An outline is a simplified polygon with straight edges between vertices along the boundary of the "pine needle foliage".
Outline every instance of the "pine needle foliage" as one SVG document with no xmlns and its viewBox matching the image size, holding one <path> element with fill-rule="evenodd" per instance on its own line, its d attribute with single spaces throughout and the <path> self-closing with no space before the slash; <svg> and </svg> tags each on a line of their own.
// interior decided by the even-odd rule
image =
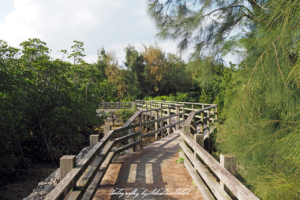
<svg viewBox="0 0 300 200">
<path fill-rule="evenodd" d="M 194 56 L 206 54 L 212 57 L 233 51 L 238 52 L 243 59 L 238 71 L 239 79 L 243 81 L 235 86 L 235 96 L 226 107 L 226 122 L 216 137 L 218 148 L 221 153 L 230 153 L 236 155 L 238 164 L 238 172 L 251 190 L 262 199 L 300 199 L 300 99 L 299 35 L 300 15 L 300 0 L 294 0 L 205 0 L 167 0 L 163 1 L 153 0 L 148 0 L 149 4 L 148 11 L 155 22 L 159 31 L 158 36 L 163 39 L 169 39 L 178 40 L 178 47 L 182 51 L 193 45 L 195 51 Z M 235 37 L 231 37 L 230 33 L 238 27 L 241 31 Z M 211 73 L 210 68 L 206 73 Z"/>
<path fill-rule="evenodd" d="M 166 0 L 162 1 L 156 0 L 148 0 L 148 14 L 154 19 L 159 32 L 157 36 L 162 39 L 171 39 L 179 41 L 178 46 L 179 50 L 182 51 L 186 50 L 192 44 L 194 48 L 194 56 L 203 55 L 204 52 L 217 55 L 224 45 L 225 40 L 234 29 L 238 26 L 243 26 L 247 21 L 255 19 L 255 9 L 260 1 L 248 0 L 219 0 L 215 1 L 211 0 Z"/>
<path fill-rule="evenodd" d="M 228 110 L 228 118 L 222 130 L 218 133 L 217 140 L 221 152 L 226 153 L 231 153 L 236 154 L 239 168 L 238 171 L 247 182 L 248 186 L 262 199 L 300 199 L 300 193 L 299 189 L 300 181 L 300 115 L 299 54 L 299 31 L 300 1 L 274 1 L 267 1 L 264 7 L 268 9 L 257 16 L 258 22 L 251 34 L 241 37 L 239 41 L 247 49 L 242 66 L 244 70 L 244 83 L 239 89 L 239 94 L 233 102 Z"/>
</svg>

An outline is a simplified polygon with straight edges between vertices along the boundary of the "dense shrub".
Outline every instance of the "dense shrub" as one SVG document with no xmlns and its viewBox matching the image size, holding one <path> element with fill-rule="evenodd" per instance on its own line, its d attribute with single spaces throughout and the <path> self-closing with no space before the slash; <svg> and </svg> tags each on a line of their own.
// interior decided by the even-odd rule
<svg viewBox="0 0 300 200">
<path fill-rule="evenodd" d="M 105 81 L 101 80 L 96 67 L 86 64 L 79 63 L 75 65 L 59 60 L 51 60 L 48 54 L 48 49 L 43 42 L 37 39 L 32 39 L 22 43 L 23 48 L 21 57 L 19 59 L 19 50 L 8 46 L 4 41 L 0 41 L 0 142 L 0 177 L 8 177 L 19 173 L 27 168 L 30 173 L 30 160 L 51 161 L 54 165 L 63 154 L 76 154 L 77 152 L 87 140 L 88 136 L 93 132 L 94 126 L 101 124 L 103 120 L 96 116 L 95 110 L 97 109 L 96 103 L 101 101 L 100 96 L 105 99 L 103 91 L 107 86 Z"/>
</svg>

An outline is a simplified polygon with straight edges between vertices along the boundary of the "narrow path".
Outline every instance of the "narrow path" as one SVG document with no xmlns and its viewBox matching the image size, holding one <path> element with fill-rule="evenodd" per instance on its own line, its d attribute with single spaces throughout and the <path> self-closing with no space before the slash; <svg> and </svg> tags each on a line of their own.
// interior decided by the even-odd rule
<svg viewBox="0 0 300 200">
<path fill-rule="evenodd" d="M 152 200 L 161 199 L 163 200 L 168 199 L 170 200 L 181 199 L 202 200 L 203 198 L 198 189 L 193 185 L 193 181 L 185 167 L 181 164 L 177 164 L 179 145 L 181 138 L 177 131 L 147 146 L 141 151 L 119 157 L 117 160 L 110 165 L 94 197 L 94 200 L 106 199 L 115 200 L 143 199 Z M 131 195 L 127 194 L 124 195 L 124 192 L 131 193 Z"/>
</svg>

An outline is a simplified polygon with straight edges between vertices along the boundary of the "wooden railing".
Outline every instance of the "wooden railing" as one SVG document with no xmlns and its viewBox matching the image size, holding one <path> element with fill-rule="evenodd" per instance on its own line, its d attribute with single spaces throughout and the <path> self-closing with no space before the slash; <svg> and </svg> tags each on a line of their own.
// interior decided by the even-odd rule
<svg viewBox="0 0 300 200">
<path fill-rule="evenodd" d="M 133 148 L 137 147 L 140 151 L 143 148 L 142 143 L 143 138 L 154 135 L 155 133 L 155 138 L 158 139 L 158 133 L 161 132 L 161 138 L 164 134 L 164 130 L 169 129 L 169 130 L 173 127 L 179 128 L 179 124 L 183 124 L 184 120 L 180 121 L 179 116 L 185 113 L 179 113 L 179 106 L 172 106 L 170 107 L 160 108 L 137 111 L 121 128 L 115 129 L 108 132 L 100 141 L 93 144 L 91 149 L 77 165 L 67 174 L 45 198 L 47 200 L 54 200 L 67 198 L 68 200 L 83 199 L 92 199 L 98 186 L 114 156 L 115 155 L 133 147 Z M 146 134 L 142 134 L 142 127 L 153 124 L 156 124 Z M 130 143 L 122 147 L 112 149 L 115 145 L 126 140 Z M 165 126 L 160 122 L 171 119 L 171 118 L 175 118 L 177 122 L 169 123 Z M 154 119 L 145 119 L 147 112 L 155 112 Z M 112 138 L 117 136 L 117 134 L 125 131 L 129 134 L 112 140 Z M 167 116 L 159 115 L 162 109 L 168 110 L 169 115 Z M 70 164 L 75 163 L 73 159 L 75 156 L 71 156 L 73 160 L 66 163 Z M 175 109 L 176 113 L 171 115 L 171 109 Z M 64 166 L 60 166 L 61 172 L 66 168 Z M 92 135 L 91 138 L 97 138 Z"/>
<path fill-rule="evenodd" d="M 235 178 L 236 173 L 235 158 L 233 155 L 221 155 L 221 164 L 209 154 L 212 152 L 210 140 L 210 135 L 215 129 L 215 124 L 217 120 L 217 105 L 181 102 L 153 101 L 147 101 L 137 100 L 134 102 L 126 102 L 133 107 L 137 107 L 138 111 L 120 128 L 112 130 L 106 133 L 103 138 L 99 141 L 99 135 L 91 135 L 91 149 L 77 165 L 68 170 L 68 174 L 63 170 L 67 169 L 61 165 L 61 176 L 64 172 L 66 175 L 54 189 L 46 196 L 46 200 L 66 199 L 70 200 L 79 199 L 92 199 L 114 156 L 128 149 L 134 151 L 143 149 L 142 143 L 143 138 L 154 135 L 157 141 L 159 132 L 163 138 L 165 129 L 169 135 L 172 131 L 172 127 L 177 129 L 184 140 L 180 143 L 181 150 L 180 155 L 184 160 L 184 164 L 205 199 L 231 199 L 229 191 L 239 199 L 258 199 L 254 194 Z M 127 140 L 128 144 L 119 148 L 114 148 L 116 144 L 120 143 Z M 142 132 L 144 126 L 150 127 L 150 131 L 146 131 L 145 135 Z M 118 103 L 109 107 L 113 109 L 120 108 Z M 71 156 L 73 160 L 66 163 L 75 163 L 75 156 Z M 118 136 L 117 134 L 126 132 L 125 136 Z M 105 105 L 108 102 L 103 102 L 105 108 L 109 109 Z"/>
<path fill-rule="evenodd" d="M 118 109 L 116 110 L 123 109 L 127 109 L 134 108 L 135 102 L 101 102 L 101 105 L 98 105 L 100 106 L 98 107 L 103 109 L 103 111 L 107 109 Z"/>
<path fill-rule="evenodd" d="M 230 191 L 236 198 L 246 200 L 255 200 L 259 199 L 235 177 L 236 173 L 236 160 L 235 156 L 230 154 L 224 155 L 221 154 L 220 158 L 221 164 L 215 158 L 211 156 L 212 150 L 210 143 L 210 134 L 214 131 L 216 119 L 216 112 L 217 105 L 213 105 L 190 113 L 188 117 L 185 121 L 184 126 L 179 132 L 183 139 L 180 143 L 181 151 L 178 155 L 184 160 L 183 163 L 200 191 L 204 199 L 226 199 L 231 199 Z M 201 126 L 201 131 L 197 134 L 196 128 L 199 123 Z M 200 120 L 198 120 L 198 116 L 200 114 Z M 221 180 L 218 183 L 217 179 Z"/>
<path fill-rule="evenodd" d="M 152 106 L 161 107 L 161 105 L 165 106 L 167 105 L 171 105 L 171 106 L 175 105 L 179 105 L 179 104 L 184 106 L 185 111 L 189 111 L 187 113 L 201 109 L 214 105 L 216 104 L 197 103 L 191 102 L 185 102 L 175 101 L 157 100 L 147 100 L 149 101 L 143 100 L 135 100 L 137 107 L 144 107 L 144 109 L 146 105 L 149 106 L 149 105 Z"/>
</svg>

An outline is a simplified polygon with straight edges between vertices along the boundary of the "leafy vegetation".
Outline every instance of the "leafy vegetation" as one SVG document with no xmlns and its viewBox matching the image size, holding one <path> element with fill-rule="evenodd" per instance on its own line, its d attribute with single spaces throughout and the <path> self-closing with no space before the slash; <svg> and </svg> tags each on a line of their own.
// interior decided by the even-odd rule
<svg viewBox="0 0 300 200">
<path fill-rule="evenodd" d="M 177 165 L 178 164 L 184 163 L 184 158 L 178 158 L 176 161 Z"/>
<path fill-rule="evenodd" d="M 163 1 L 149 0 L 149 13 L 155 21 L 159 31 L 158 36 L 165 39 L 169 38 L 179 40 L 178 47 L 183 50 L 193 45 L 195 50 L 193 57 L 196 61 L 191 67 L 195 73 L 194 82 L 201 88 L 200 99 L 204 101 L 213 101 L 222 107 L 222 117 L 226 121 L 215 137 L 218 144 L 218 148 L 221 153 L 231 153 L 236 155 L 240 173 L 243 177 L 248 187 L 262 199 L 299 199 L 300 169 L 299 99 L 300 95 L 299 78 L 299 11 L 300 5 L 299 1 L 285 0 L 248 0 L 244 1 L 234 0 L 227 1 L 223 0 L 217 1 L 204 0 L 194 1 L 169 0 Z M 218 64 L 220 56 L 228 53 L 237 53 L 241 59 L 241 63 L 237 67 L 220 71 Z M 201 64 L 208 62 L 204 69 Z M 197 75 L 197 69 L 201 74 Z"/>
<path fill-rule="evenodd" d="M 182 51 L 193 45 L 195 50 L 187 63 L 178 55 L 165 52 L 156 44 L 145 46 L 139 52 L 132 44 L 125 47 L 125 68 L 119 65 L 114 51 L 99 50 L 97 63 L 84 63 L 84 53 L 83 42 L 74 40 L 73 51 L 68 57 L 73 59 L 72 63 L 63 61 L 63 57 L 67 56 L 66 50 L 62 50 L 62 59 L 51 60 L 46 44 L 38 39 L 30 39 L 22 43 L 22 50 L 8 46 L 4 41 L 0 40 L 0 144 L 0 177 L 6 178 L 26 170 L 30 174 L 30 161 L 36 159 L 56 163 L 60 155 L 77 152 L 87 142 L 87 138 L 102 121 L 94 113 L 100 101 L 132 101 L 136 99 L 184 101 L 218 104 L 218 118 L 222 124 L 218 129 L 218 133 L 214 135 L 219 153 L 230 153 L 237 156 L 238 172 L 247 186 L 262 199 L 299 199 L 300 169 L 299 99 L 300 95 L 299 42 L 299 1 L 285 0 L 244 0 L 220 0 L 215 2 L 208 0 L 191 1 L 173 0 L 163 1 L 149 0 L 148 12 L 155 21 L 161 38 L 179 40 L 178 45 Z M 224 66 L 221 56 L 229 53 L 238 54 L 241 61 L 238 65 L 231 63 L 229 67 Z M 124 122 L 133 114 L 134 110 L 120 110 L 117 114 Z"/>
<path fill-rule="evenodd" d="M 99 65 L 93 65 L 85 63 L 75 57 L 80 54 L 74 56 L 74 64 L 68 63 L 61 60 L 51 60 L 48 54 L 50 50 L 46 47 L 46 43 L 38 39 L 30 39 L 20 44 L 23 48 L 21 52 L 17 49 L 8 46 L 6 42 L 0 41 L 0 113 L 0 127 L 1 137 L 0 144 L 2 147 L 0 151 L 0 176 L 5 178 L 9 175 L 18 174 L 25 170 L 30 173 L 31 164 L 28 160 L 42 160 L 57 163 L 58 159 L 64 154 L 73 154 L 86 145 L 89 134 L 93 133 L 94 126 L 100 125 L 103 121 L 95 115 L 95 111 L 100 100 L 107 100 L 110 94 L 110 90 L 108 82 L 102 76 L 98 69 Z M 74 51 L 83 51 L 83 47 Z"/>
<path fill-rule="evenodd" d="M 121 109 L 114 113 L 118 116 L 119 120 L 120 119 L 124 122 L 128 121 L 131 116 L 136 112 L 136 109 L 130 108 L 132 109 Z"/>
</svg>

